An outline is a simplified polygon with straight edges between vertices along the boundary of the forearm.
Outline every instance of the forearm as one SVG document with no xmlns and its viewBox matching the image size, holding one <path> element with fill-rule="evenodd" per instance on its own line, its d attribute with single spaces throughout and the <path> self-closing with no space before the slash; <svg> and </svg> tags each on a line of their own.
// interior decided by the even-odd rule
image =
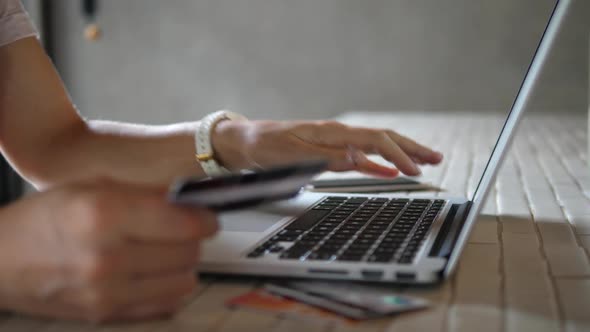
<svg viewBox="0 0 590 332">
<path fill-rule="evenodd" d="M 48 151 L 40 158 L 43 162 L 43 167 L 35 168 L 28 177 L 38 187 L 46 187 L 69 181 L 95 177 L 106 177 L 124 181 L 162 185 L 167 185 L 174 179 L 181 176 L 204 175 L 194 157 L 195 151 L 193 136 L 197 123 L 181 123 L 169 125 L 153 126 L 101 121 L 88 121 L 82 123 L 75 129 L 71 128 L 51 141 L 50 145 L 40 147 L 38 151 Z"/>
<path fill-rule="evenodd" d="M 41 189 L 65 182 L 93 177 L 108 177 L 125 181 L 167 185 L 176 177 L 191 175 L 204 175 L 195 158 L 195 148 L 193 139 L 196 123 L 185 123 L 163 126 L 149 126 L 99 121 L 87 121 L 80 116 L 72 103 L 62 82 L 52 64 L 35 38 L 26 38 L 0 48 L 0 149 L 21 175 Z M 217 157 L 235 169 L 244 164 L 234 153 L 236 139 L 231 134 L 231 130 L 221 133 L 222 129 L 229 126 L 223 124 L 212 135 L 212 147 L 216 152 L 223 151 Z"/>
</svg>

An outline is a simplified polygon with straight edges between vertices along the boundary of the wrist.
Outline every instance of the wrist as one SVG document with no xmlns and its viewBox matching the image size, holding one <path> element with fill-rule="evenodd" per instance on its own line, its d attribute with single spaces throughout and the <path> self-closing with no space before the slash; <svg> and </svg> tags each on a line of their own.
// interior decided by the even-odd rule
<svg viewBox="0 0 590 332">
<path fill-rule="evenodd" d="M 241 143 L 243 140 L 243 135 L 241 135 L 245 128 L 247 121 L 239 121 L 226 119 L 217 123 L 211 133 L 211 143 L 216 159 L 221 166 L 227 168 L 228 170 L 235 171 L 249 167 L 248 166 L 243 151 L 243 147 Z"/>
<path fill-rule="evenodd" d="M 195 132 L 196 159 L 207 176 L 212 177 L 222 175 L 228 172 L 228 169 L 224 167 L 220 160 L 220 156 L 216 154 L 213 144 L 213 135 L 219 123 L 226 120 L 237 120 L 242 121 L 247 119 L 244 116 L 227 110 L 222 110 L 209 114 L 203 118 Z M 223 151 L 225 158 L 226 166 L 231 168 L 233 166 L 231 160 L 233 159 L 230 153 L 224 152 L 232 147 L 228 145 L 220 145 L 219 138 L 225 135 L 220 135 L 215 135 L 217 138 L 217 145 L 218 151 Z"/>
</svg>

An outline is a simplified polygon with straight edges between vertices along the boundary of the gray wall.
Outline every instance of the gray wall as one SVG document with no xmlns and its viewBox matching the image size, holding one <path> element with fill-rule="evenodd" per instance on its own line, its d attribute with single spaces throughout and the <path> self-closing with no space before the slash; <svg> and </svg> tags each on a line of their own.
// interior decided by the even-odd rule
<svg viewBox="0 0 590 332">
<path fill-rule="evenodd" d="M 176 0 L 99 0 L 100 8 L 98 20 L 105 33 L 100 41 L 92 43 L 83 39 L 83 24 L 78 1 L 56 1 L 58 44 L 57 64 L 81 112 L 90 117 L 158 123 L 196 119 L 208 112 L 227 107 L 257 118 L 320 118 L 333 116 L 343 111 L 360 109 L 365 110 L 481 110 L 506 109 L 510 105 L 552 8 L 554 0 Z M 537 109 L 582 111 L 586 109 L 588 78 L 588 34 L 587 25 L 590 0 L 578 0 L 545 76 L 534 105 Z"/>
</svg>

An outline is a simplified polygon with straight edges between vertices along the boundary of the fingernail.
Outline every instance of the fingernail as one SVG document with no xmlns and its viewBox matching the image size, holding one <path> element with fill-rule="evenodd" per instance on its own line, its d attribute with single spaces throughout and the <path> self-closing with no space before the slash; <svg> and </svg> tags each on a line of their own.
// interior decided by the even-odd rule
<svg viewBox="0 0 590 332">
<path fill-rule="evenodd" d="M 416 175 L 421 175 L 422 173 L 420 168 L 414 164 L 413 167 L 414 170 Z"/>
</svg>

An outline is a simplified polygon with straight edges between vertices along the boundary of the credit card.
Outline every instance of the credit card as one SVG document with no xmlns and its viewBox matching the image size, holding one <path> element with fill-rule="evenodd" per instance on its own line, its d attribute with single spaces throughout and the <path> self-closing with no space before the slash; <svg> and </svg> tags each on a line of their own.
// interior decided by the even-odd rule
<svg viewBox="0 0 590 332">
<path fill-rule="evenodd" d="M 265 288 L 271 290 L 280 287 L 282 291 L 289 289 L 293 295 L 297 292 L 304 294 L 308 297 L 320 298 L 325 301 L 312 303 L 306 302 L 305 298 L 300 295 L 298 299 L 307 303 L 338 312 L 330 308 L 336 308 L 335 304 L 349 308 L 357 309 L 360 311 L 353 311 L 349 310 L 346 312 L 362 312 L 364 317 L 356 319 L 363 319 L 393 314 L 425 308 L 429 306 L 429 302 L 423 299 L 404 295 L 377 288 L 348 283 L 331 283 L 319 281 L 298 281 L 275 284 L 267 284 Z M 330 307 L 325 307 L 317 303 L 331 303 Z M 347 317 L 353 317 L 349 313 Z"/>
<path fill-rule="evenodd" d="M 377 313 L 372 311 L 342 303 L 307 292 L 276 284 L 265 284 L 264 289 L 271 293 L 299 301 L 300 302 L 320 308 L 325 309 L 342 316 L 357 320 L 364 320 L 381 316 Z"/>
<path fill-rule="evenodd" d="M 341 316 L 330 311 L 325 310 L 294 300 L 281 296 L 275 295 L 263 289 L 258 289 L 228 300 L 225 304 L 232 308 L 239 308 L 264 313 L 270 313 L 278 315 L 319 322 L 325 321 L 331 323 L 335 323 L 347 325 L 355 325 L 357 321 Z"/>
</svg>

